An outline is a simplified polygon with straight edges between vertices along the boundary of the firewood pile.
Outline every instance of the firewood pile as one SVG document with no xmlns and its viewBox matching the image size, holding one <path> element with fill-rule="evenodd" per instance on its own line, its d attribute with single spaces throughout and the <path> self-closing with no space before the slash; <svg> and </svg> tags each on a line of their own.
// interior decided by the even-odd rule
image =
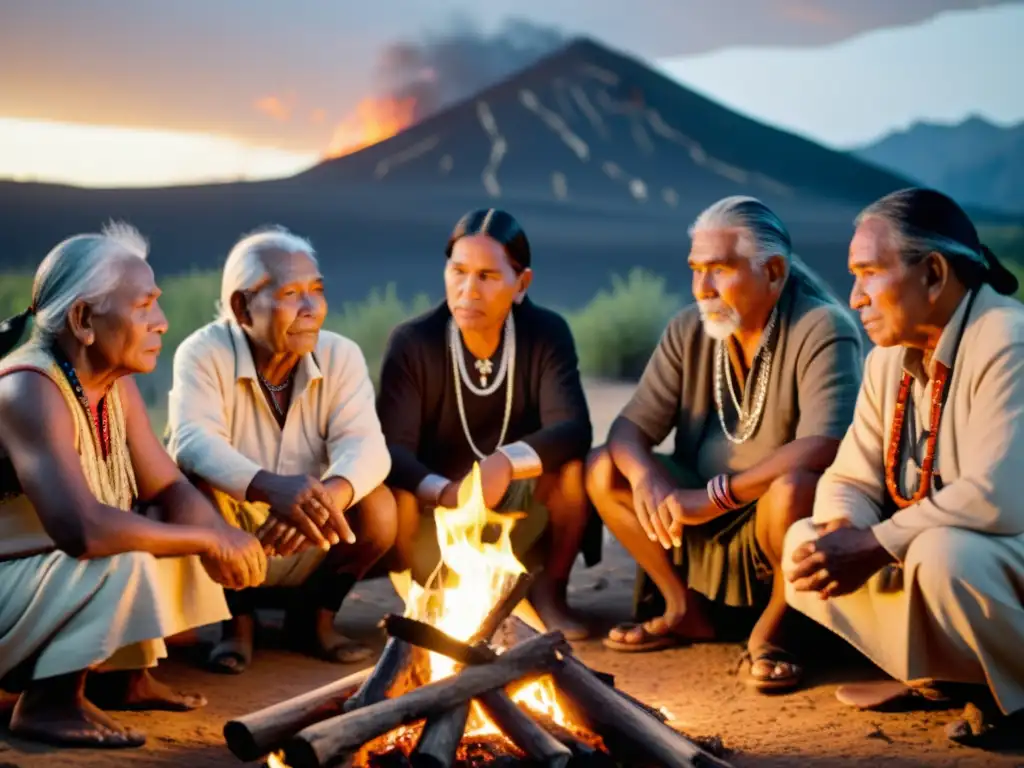
<svg viewBox="0 0 1024 768">
<path fill-rule="evenodd" d="M 345 765 L 354 768 L 533 768 L 569 768 L 728 767 L 727 763 L 668 725 L 663 715 L 615 687 L 611 677 L 590 669 L 576 657 L 560 631 L 540 633 L 512 614 L 525 595 L 531 579 L 524 573 L 498 603 L 467 643 L 457 640 L 428 623 L 391 614 L 382 621 L 389 638 L 376 665 L 309 692 L 227 722 L 223 730 L 228 747 L 242 762 L 263 759 L 273 768 L 322 768 Z M 544 676 L 550 676 L 570 726 L 513 699 L 514 692 Z M 430 683 L 421 680 L 428 651 L 456 661 L 455 673 Z M 474 702 L 495 728 L 474 736 L 465 735 Z"/>
</svg>

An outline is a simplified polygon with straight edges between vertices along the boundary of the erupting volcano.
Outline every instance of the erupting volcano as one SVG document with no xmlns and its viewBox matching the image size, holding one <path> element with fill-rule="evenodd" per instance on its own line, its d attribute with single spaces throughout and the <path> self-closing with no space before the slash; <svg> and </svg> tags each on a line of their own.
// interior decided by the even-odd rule
<svg viewBox="0 0 1024 768">
<path fill-rule="evenodd" d="M 411 97 L 401 98 L 389 96 L 365 98 L 358 104 L 351 115 L 338 123 L 334 130 L 323 159 L 330 159 L 344 156 L 392 137 L 414 124 L 417 117 L 417 101 Z"/>
<path fill-rule="evenodd" d="M 315 768 L 342 764 L 356 768 L 522 766 L 666 766 L 727 765 L 664 723 L 665 716 L 614 687 L 612 677 L 593 671 L 577 659 L 560 632 L 545 632 L 524 598 L 532 579 L 513 552 L 510 534 L 520 515 L 492 512 L 485 504 L 477 465 L 455 508 L 435 510 L 441 561 L 425 587 L 409 583 L 404 616 L 387 615 L 383 624 L 390 637 L 376 665 L 309 693 L 226 723 L 224 731 L 229 748 L 243 761 L 265 756 L 270 768 Z"/>
</svg>

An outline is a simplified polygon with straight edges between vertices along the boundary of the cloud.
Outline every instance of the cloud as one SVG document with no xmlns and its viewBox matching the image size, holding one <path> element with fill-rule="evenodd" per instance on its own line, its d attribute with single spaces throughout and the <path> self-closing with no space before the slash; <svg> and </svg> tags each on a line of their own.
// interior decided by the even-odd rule
<svg viewBox="0 0 1024 768">
<path fill-rule="evenodd" d="M 291 108 L 285 104 L 283 100 L 273 95 L 260 98 L 254 104 L 256 109 L 274 119 L 282 122 L 286 122 L 290 120 L 292 113 Z"/>
</svg>

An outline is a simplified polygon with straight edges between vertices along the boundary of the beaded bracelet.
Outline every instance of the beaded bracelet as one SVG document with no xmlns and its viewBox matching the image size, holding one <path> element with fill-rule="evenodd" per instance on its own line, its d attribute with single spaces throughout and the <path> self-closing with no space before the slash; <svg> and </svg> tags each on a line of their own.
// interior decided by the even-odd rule
<svg viewBox="0 0 1024 768">
<path fill-rule="evenodd" d="M 733 511 L 740 508 L 742 505 L 738 503 L 731 491 L 729 476 L 723 473 L 712 478 L 708 481 L 707 488 L 708 496 L 711 501 L 720 511 L 725 512 Z"/>
</svg>

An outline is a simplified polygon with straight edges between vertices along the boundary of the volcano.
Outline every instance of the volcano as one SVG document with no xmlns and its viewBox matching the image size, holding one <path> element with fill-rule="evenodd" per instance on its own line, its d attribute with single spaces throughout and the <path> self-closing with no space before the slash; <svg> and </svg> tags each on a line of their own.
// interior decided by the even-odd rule
<svg viewBox="0 0 1024 768">
<path fill-rule="evenodd" d="M 310 238 L 318 249 L 332 299 L 362 298 L 371 288 L 395 282 L 401 294 L 440 293 L 442 251 L 449 230 L 462 213 L 476 207 L 501 206 L 520 218 L 534 248 L 537 277 L 531 290 L 538 300 L 569 308 L 583 303 L 608 284 L 609 276 L 641 265 L 679 284 L 686 283 L 687 226 L 702 208 L 726 194 L 753 194 L 775 208 L 791 229 L 798 254 L 843 296 L 850 286 L 844 259 L 854 214 L 866 203 L 910 182 L 849 155 L 754 121 L 684 87 L 636 59 L 582 38 L 513 76 L 375 145 L 281 180 L 144 189 L 85 189 L 43 184 L 0 183 L 0 250 L 3 268 L 34 268 L 46 251 L 61 238 L 118 217 L 134 223 L 152 240 L 152 263 L 159 274 L 220 267 L 231 244 L 240 234 L 267 223 L 279 223 Z"/>
</svg>

